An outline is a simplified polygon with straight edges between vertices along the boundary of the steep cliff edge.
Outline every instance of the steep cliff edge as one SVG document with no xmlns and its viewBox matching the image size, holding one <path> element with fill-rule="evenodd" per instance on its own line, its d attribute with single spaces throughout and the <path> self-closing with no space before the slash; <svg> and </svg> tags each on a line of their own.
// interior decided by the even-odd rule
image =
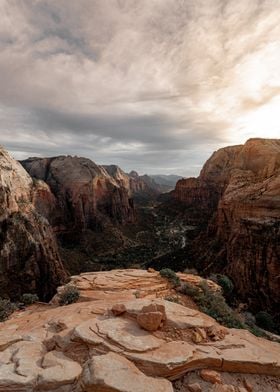
<svg viewBox="0 0 280 392">
<path fill-rule="evenodd" d="M 18 162 L 12 159 L 4 149 L 0 146 L 0 267 L 1 271 L 0 286 L 0 294 L 8 295 L 12 298 L 18 298 L 23 292 L 36 292 L 43 299 L 47 299 L 52 296 L 57 287 L 67 276 L 60 259 L 56 242 L 51 229 L 47 220 L 40 215 L 34 208 L 32 202 L 33 186 L 33 182 L 31 178 Z"/>
<path fill-rule="evenodd" d="M 131 196 L 138 201 L 148 201 L 155 200 L 161 193 L 166 192 L 171 189 L 161 184 L 156 183 L 154 179 L 148 175 L 139 175 L 136 171 L 132 171 L 128 174 L 124 172 L 121 168 L 115 165 L 103 165 L 103 168 L 119 183 L 126 188 Z"/>
<path fill-rule="evenodd" d="M 196 211 L 200 212 L 196 217 L 196 225 L 207 225 L 207 229 L 203 229 L 199 236 L 192 244 L 193 252 L 192 256 L 201 269 L 207 272 L 224 272 L 232 278 L 239 296 L 244 300 L 248 301 L 257 309 L 261 307 L 279 313 L 280 295 L 280 145 L 280 140 L 258 139 L 250 139 L 243 145 L 220 149 L 207 161 L 197 179 L 188 179 L 179 181 L 172 195 L 173 199 L 185 206 L 186 214 L 191 216 Z"/>
<path fill-rule="evenodd" d="M 50 305 L 35 304 L 25 310 L 15 313 L 10 319 L 0 324 L 0 390 L 6 391 L 101 392 L 185 392 L 189 391 L 214 392 L 223 391 L 250 392 L 272 392 L 278 390 L 280 371 L 280 344 L 253 336 L 249 331 L 221 327 L 214 319 L 199 311 L 190 299 L 184 304 L 164 300 L 174 294 L 173 286 L 156 271 L 135 270 L 131 269 L 82 274 L 71 278 L 71 285 L 77 287 L 81 294 L 79 302 L 64 306 L 55 305 L 55 298 Z M 200 278 L 185 274 L 180 274 L 181 280 L 195 285 Z M 188 382 L 196 377 L 196 390 Z M 64 291 L 62 286 L 58 291 L 58 297 Z"/>
<path fill-rule="evenodd" d="M 59 156 L 52 158 L 30 158 L 20 162 L 23 166 L 32 177 L 39 180 L 43 180 L 48 186 L 52 196 L 46 191 L 42 190 L 38 198 L 38 192 L 36 198 L 38 209 L 43 208 L 43 213 L 46 214 L 52 225 L 57 232 L 66 231 L 82 231 L 86 229 L 100 230 L 105 224 L 116 223 L 123 223 L 134 220 L 134 212 L 133 201 L 125 184 L 111 176 L 102 166 L 98 166 L 92 161 L 88 159 L 69 156 Z M 49 198 L 53 198 L 53 207 L 51 213 L 47 208 Z M 44 195 L 48 199 L 44 205 Z"/>
</svg>

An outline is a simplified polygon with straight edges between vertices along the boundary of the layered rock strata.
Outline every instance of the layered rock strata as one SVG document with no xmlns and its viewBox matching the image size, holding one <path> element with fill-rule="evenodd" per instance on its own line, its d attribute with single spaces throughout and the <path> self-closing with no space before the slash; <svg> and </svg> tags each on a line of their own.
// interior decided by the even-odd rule
<svg viewBox="0 0 280 392">
<path fill-rule="evenodd" d="M 18 162 L 11 158 L 7 152 L 0 146 L 0 268 L 1 272 L 0 283 L 0 295 L 9 295 L 12 299 L 16 299 L 23 293 L 36 292 L 43 299 L 49 299 L 54 293 L 57 286 L 66 279 L 67 275 L 62 265 L 57 246 L 56 241 L 51 228 L 47 220 L 37 212 L 32 203 L 32 196 L 34 189 L 33 182 L 31 178 Z"/>
<path fill-rule="evenodd" d="M 7 392 L 12 391 L 32 391 L 75 392 L 90 391 L 147 392 L 151 391 L 170 392 L 174 390 L 171 381 L 197 369 L 210 369 L 221 372 L 256 374 L 260 377 L 269 376 L 280 376 L 280 345 L 256 337 L 248 332 L 220 327 L 212 318 L 200 312 L 193 306 L 184 306 L 163 299 L 174 291 L 168 282 L 157 273 L 138 270 L 115 270 L 110 272 L 88 273 L 73 277 L 71 283 L 79 288 L 82 293 L 80 303 L 58 307 L 54 298 L 53 305 L 34 305 L 25 311 L 20 311 L 0 326 L 0 390 Z M 141 313 L 149 313 L 155 309 L 164 312 L 163 324 L 153 333 L 142 328 L 137 321 Z M 191 338 L 192 332 L 199 329 L 204 332 L 205 339 L 197 345 Z M 111 309 L 122 303 L 122 312 L 116 316 Z M 213 330 L 218 332 L 213 340 Z M 218 333 L 221 328 L 224 334 Z"/>
<path fill-rule="evenodd" d="M 100 230 L 108 224 L 119 224 L 134 221 L 134 209 L 132 197 L 127 188 L 126 184 L 110 175 L 107 170 L 88 159 L 69 156 L 61 156 L 52 158 L 31 158 L 20 162 L 32 177 L 45 182 L 50 190 L 38 190 L 34 197 L 37 208 L 43 212 L 47 217 L 56 231 L 61 232 L 65 231 L 80 232 L 87 229 Z"/>
<path fill-rule="evenodd" d="M 223 272 L 230 276 L 235 283 L 236 291 L 243 300 L 249 300 L 255 308 L 260 307 L 274 311 L 279 311 L 280 297 L 280 158 L 280 140 L 260 139 L 250 139 L 243 145 L 223 148 L 214 153 L 204 166 L 198 178 L 180 180 L 172 194 L 173 198 L 184 206 L 186 214 L 192 220 L 195 212 L 199 212 L 196 216 L 196 224 L 202 226 L 206 224 L 207 228 L 192 245 L 193 255 L 199 267 L 207 272 Z"/>
</svg>

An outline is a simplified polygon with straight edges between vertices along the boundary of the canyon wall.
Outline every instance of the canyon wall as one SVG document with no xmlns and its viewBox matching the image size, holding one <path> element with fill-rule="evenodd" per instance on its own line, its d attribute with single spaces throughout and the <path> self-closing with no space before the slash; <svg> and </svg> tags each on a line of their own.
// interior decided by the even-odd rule
<svg viewBox="0 0 280 392">
<path fill-rule="evenodd" d="M 206 225 L 192 244 L 193 257 L 200 269 L 206 272 L 224 272 L 233 279 L 238 295 L 245 300 L 251 302 L 252 306 L 279 311 L 280 295 L 280 150 L 280 140 L 258 139 L 250 139 L 243 145 L 220 149 L 207 161 L 197 179 L 180 180 L 172 194 L 173 200 L 185 206 L 186 213 L 197 210 L 201 212 L 197 224 Z"/>
<path fill-rule="evenodd" d="M 101 230 L 106 224 L 121 224 L 134 221 L 134 211 L 133 200 L 128 188 L 121 178 L 115 178 L 111 175 L 101 166 L 97 165 L 89 159 L 67 156 L 61 156 L 52 158 L 31 158 L 21 162 L 22 165 L 35 180 L 39 180 L 39 189 L 34 195 L 34 201 L 37 208 L 48 218 L 56 232 L 70 231 L 74 232 L 78 231 L 81 232 L 86 229 Z M 42 186 L 42 180 L 46 184 Z"/>
<path fill-rule="evenodd" d="M 49 299 L 53 294 L 57 286 L 65 280 L 67 275 L 61 262 L 55 238 L 47 220 L 36 211 L 32 203 L 33 186 L 33 182 L 31 178 L 18 162 L 12 159 L 4 149 L 0 146 L 0 268 L 1 272 L 0 279 L 0 295 L 7 294 L 13 299 L 17 298 L 23 293 L 35 292 L 44 300 Z"/>
</svg>

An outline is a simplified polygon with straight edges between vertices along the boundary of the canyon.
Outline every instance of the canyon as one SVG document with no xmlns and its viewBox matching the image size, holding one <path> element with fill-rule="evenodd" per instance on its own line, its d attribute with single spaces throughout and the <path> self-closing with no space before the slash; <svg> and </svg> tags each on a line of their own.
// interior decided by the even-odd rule
<svg viewBox="0 0 280 392">
<path fill-rule="evenodd" d="M 187 219 L 200 226 L 200 233 L 191 243 L 191 247 L 188 251 L 189 257 L 195 260 L 196 267 L 201 273 L 217 272 L 226 274 L 232 279 L 239 297 L 256 309 L 266 309 L 279 315 L 280 291 L 280 149 L 280 140 L 266 139 L 250 139 L 243 145 L 223 148 L 214 153 L 205 164 L 198 178 L 183 179 L 178 182 L 175 189 L 172 193 L 172 198 L 182 206 Z M 197 205 L 199 205 L 199 213 L 197 216 Z"/>
<path fill-rule="evenodd" d="M 139 176 L 136 172 L 126 173 L 116 165 L 98 165 L 89 159 L 69 156 L 46 158 L 31 158 L 17 163 L 1 146 L 0 151 L 0 297 L 18 301 L 24 293 L 36 293 L 42 301 L 15 311 L 0 326 L 0 390 L 24 392 L 39 391 L 68 392 L 90 391 L 147 392 L 227 391 L 244 392 L 278 391 L 280 383 L 280 352 L 279 337 L 246 324 L 246 310 L 256 314 L 261 310 L 271 313 L 276 325 L 279 321 L 280 253 L 280 140 L 250 139 L 243 145 L 223 148 L 215 152 L 204 165 L 198 178 L 179 179 L 174 190 L 163 194 L 169 185 L 157 183 L 151 176 Z M 233 282 L 234 289 L 228 299 L 234 307 L 233 315 L 236 325 L 250 330 L 231 328 L 227 319 L 224 327 L 211 317 L 220 318 L 196 302 L 194 292 L 202 294 L 205 284 L 212 293 L 222 293 L 222 288 L 211 279 L 213 274 L 222 274 Z M 78 303 L 61 303 L 62 294 L 68 287 L 78 292 Z M 167 271 L 168 279 L 157 271 L 165 267 L 177 270 L 178 285 L 174 283 L 174 272 Z M 208 297 L 221 302 L 221 309 L 227 309 L 223 297 Z M 199 275 L 187 271 L 195 267 Z M 273 340 L 254 336 L 251 332 Z"/>
</svg>

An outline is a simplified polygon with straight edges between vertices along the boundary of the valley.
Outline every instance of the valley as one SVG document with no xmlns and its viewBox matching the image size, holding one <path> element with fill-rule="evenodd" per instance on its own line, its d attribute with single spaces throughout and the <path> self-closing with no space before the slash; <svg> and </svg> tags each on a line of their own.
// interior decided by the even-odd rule
<svg viewBox="0 0 280 392">
<path fill-rule="evenodd" d="M 173 190 L 166 192 L 166 183 L 160 185 L 146 175 L 140 177 L 136 172 L 126 173 L 116 165 L 100 166 L 86 158 L 63 156 L 48 158 L 32 158 L 17 163 L 2 149 L 2 206 L 1 267 L 3 275 L 1 292 L 15 299 L 28 290 L 45 300 L 51 298 L 57 286 L 67 280 L 67 276 L 86 272 L 133 268 L 143 269 L 152 268 L 159 270 L 169 268 L 175 271 L 196 270 L 199 275 L 206 277 L 222 274 L 232 281 L 234 288 L 228 300 L 233 307 L 243 306 L 254 314 L 264 311 L 273 317 L 275 325 L 280 325 L 279 303 L 280 271 L 279 227 L 280 215 L 279 195 L 280 141 L 270 139 L 251 139 L 243 145 L 223 148 L 214 153 L 204 165 L 198 178 L 180 179 Z M 42 279 L 46 282 L 46 286 L 40 284 Z"/>
</svg>

